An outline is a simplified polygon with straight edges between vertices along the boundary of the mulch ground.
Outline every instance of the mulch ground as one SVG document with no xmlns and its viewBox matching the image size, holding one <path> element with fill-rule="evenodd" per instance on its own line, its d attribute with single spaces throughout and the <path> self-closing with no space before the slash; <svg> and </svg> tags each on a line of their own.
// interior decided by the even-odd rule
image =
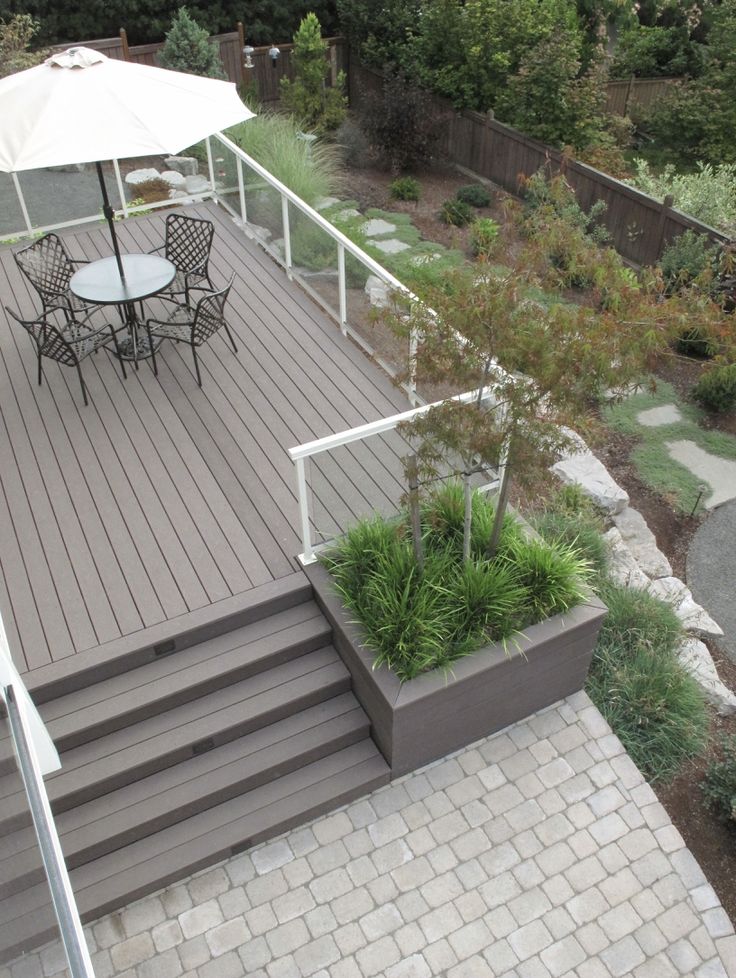
<svg viewBox="0 0 736 978">
<path fill-rule="evenodd" d="M 718 755 L 720 738 L 724 735 L 736 735 L 736 717 L 721 718 L 712 709 L 710 746 L 704 754 L 686 765 L 669 785 L 654 785 L 657 794 L 714 888 L 732 920 L 736 922 L 736 830 L 733 824 L 721 822 L 703 802 L 700 786 L 709 763 Z M 421 200 L 416 203 L 394 201 L 390 196 L 391 174 L 377 168 L 352 170 L 349 178 L 350 196 L 358 200 L 361 208 L 373 207 L 406 212 L 425 238 L 469 253 L 469 230 L 449 227 L 437 219 L 442 202 L 454 196 L 458 188 L 473 181 L 449 167 L 437 166 L 416 175 L 421 185 Z M 633 440 L 615 433 L 608 433 L 604 443 L 595 445 L 595 450 L 614 478 L 629 494 L 632 506 L 641 512 L 678 577 L 685 580 L 687 551 L 693 534 L 704 517 L 701 513 L 690 517 L 675 510 L 671 503 L 642 483 L 630 458 Z M 692 387 L 706 366 L 703 361 L 674 356 L 663 357 L 656 374 L 672 385 L 681 397 L 688 399 Z M 499 191 L 482 215 L 492 217 L 502 226 L 499 260 L 511 264 L 520 244 L 517 230 L 504 221 L 504 204 L 509 195 Z M 708 643 L 722 679 L 732 689 L 736 689 L 736 665 L 721 652 L 715 643 Z M 735 414 L 706 421 L 705 425 L 736 434 Z"/>
</svg>

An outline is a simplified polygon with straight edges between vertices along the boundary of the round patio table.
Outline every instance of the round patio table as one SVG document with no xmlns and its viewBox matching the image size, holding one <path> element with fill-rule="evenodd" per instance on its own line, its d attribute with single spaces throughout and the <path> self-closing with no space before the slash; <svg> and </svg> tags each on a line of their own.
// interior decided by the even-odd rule
<svg viewBox="0 0 736 978">
<path fill-rule="evenodd" d="M 129 338 L 120 344 L 121 358 L 136 361 L 152 355 L 155 350 L 150 348 L 147 336 L 138 334 L 142 324 L 137 314 L 135 303 L 160 293 L 173 281 L 176 273 L 175 266 L 166 259 L 155 254 L 123 254 L 122 261 L 125 278 L 121 279 L 115 256 L 100 259 L 83 266 L 70 279 L 70 289 L 79 298 L 88 303 L 103 305 L 116 305 L 122 308 L 123 318 L 129 332 Z"/>
</svg>

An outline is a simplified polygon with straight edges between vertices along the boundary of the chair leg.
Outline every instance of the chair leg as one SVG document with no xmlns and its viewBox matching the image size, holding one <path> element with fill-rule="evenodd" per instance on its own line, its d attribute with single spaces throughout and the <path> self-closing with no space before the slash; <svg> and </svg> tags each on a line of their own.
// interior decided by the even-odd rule
<svg viewBox="0 0 736 978">
<path fill-rule="evenodd" d="M 196 375 L 198 386 L 202 388 L 202 383 L 196 347 L 193 343 L 191 345 L 193 356 Z"/>
<path fill-rule="evenodd" d="M 42 384 L 43 371 L 42 362 L 42 355 L 40 350 L 37 355 L 38 365 L 38 385 L 41 386 Z"/>
<path fill-rule="evenodd" d="M 238 349 L 232 335 L 229 327 L 227 323 L 223 323 L 225 331 L 232 346 L 234 353 L 238 353 Z"/>
<path fill-rule="evenodd" d="M 149 327 L 146 325 L 149 347 L 151 351 L 151 356 L 152 368 L 155 376 L 158 376 L 158 373 L 155 347 L 152 335 Z"/>
<path fill-rule="evenodd" d="M 127 374 L 125 366 L 124 359 L 122 358 L 116 332 L 111 323 L 109 324 L 115 350 L 124 380 L 127 379 Z"/>
<path fill-rule="evenodd" d="M 82 376 L 81 366 L 78 362 L 76 366 L 83 396 L 84 405 L 88 407 L 88 400 L 86 390 L 86 386 Z"/>
</svg>

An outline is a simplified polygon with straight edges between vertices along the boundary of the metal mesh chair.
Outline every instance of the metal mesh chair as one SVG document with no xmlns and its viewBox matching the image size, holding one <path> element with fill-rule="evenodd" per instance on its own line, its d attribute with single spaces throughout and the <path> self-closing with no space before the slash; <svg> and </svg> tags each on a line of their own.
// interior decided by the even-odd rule
<svg viewBox="0 0 736 978">
<path fill-rule="evenodd" d="M 85 406 L 88 405 L 87 391 L 81 370 L 81 362 L 87 357 L 112 341 L 116 354 L 120 354 L 117 338 L 117 331 L 123 327 L 114 328 L 111 324 L 107 323 L 100 327 L 94 327 L 70 317 L 63 329 L 46 320 L 46 315 L 57 310 L 50 308 L 41 318 L 34 320 L 24 320 L 6 305 L 5 310 L 9 316 L 25 329 L 33 341 L 38 361 L 38 385 L 42 384 L 44 358 L 56 361 L 61 365 L 76 367 L 79 379 Z M 119 360 L 123 378 L 127 376 L 123 359 Z"/>
<path fill-rule="evenodd" d="M 165 243 L 153 252 L 164 251 L 164 257 L 173 263 L 176 269 L 175 279 L 164 294 L 171 296 L 183 295 L 185 304 L 189 305 L 189 289 L 206 281 L 210 288 L 215 289 L 209 275 L 209 260 L 215 229 L 211 221 L 175 213 L 168 215 L 166 222 Z"/>
<path fill-rule="evenodd" d="M 237 353 L 237 347 L 225 318 L 224 309 L 233 281 L 234 275 L 226 287 L 218 291 L 205 293 L 197 302 L 193 308 L 187 305 L 177 305 L 167 320 L 148 319 L 146 323 L 151 350 L 155 349 L 154 338 L 166 339 L 186 343 L 191 346 L 198 386 L 202 386 L 201 376 L 196 348 L 206 343 L 219 329 L 224 329 L 235 353 Z M 152 359 L 154 373 L 158 373 L 155 353 Z M 193 290 L 202 291 L 197 286 Z"/>
<path fill-rule="evenodd" d="M 67 320 L 71 320 L 78 314 L 88 315 L 95 307 L 78 299 L 70 290 L 70 279 L 79 266 L 88 262 L 71 258 L 62 239 L 54 233 L 48 233 L 30 245 L 14 253 L 14 257 L 20 269 L 40 295 L 44 316 L 54 308 L 60 309 Z"/>
</svg>

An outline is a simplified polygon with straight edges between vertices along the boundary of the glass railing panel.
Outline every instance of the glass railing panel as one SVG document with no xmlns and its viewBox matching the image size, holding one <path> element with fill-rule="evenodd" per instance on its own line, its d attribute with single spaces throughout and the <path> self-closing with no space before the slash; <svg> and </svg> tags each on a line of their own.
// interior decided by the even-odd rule
<svg viewBox="0 0 736 978">
<path fill-rule="evenodd" d="M 30 170 L 18 173 L 18 179 L 32 225 L 36 227 L 44 227 L 76 221 L 81 221 L 98 215 L 102 221 L 102 200 L 97 173 L 93 164 L 81 164 L 66 167 Z M 118 197 L 111 166 L 105 168 L 111 202 L 115 207 Z"/>
<path fill-rule="evenodd" d="M 283 263 L 283 225 L 281 195 L 278 190 L 247 164 L 242 164 L 247 225 L 249 229 L 268 250 L 272 251 Z"/>
<path fill-rule="evenodd" d="M 0 236 L 20 236 L 26 233 L 26 227 L 21 207 L 11 175 L 7 173 L 0 173 L 0 200 L 2 204 L 0 208 Z"/>
<path fill-rule="evenodd" d="M 401 329 L 393 328 L 392 324 L 405 307 L 405 300 L 382 278 L 369 268 L 357 256 L 347 253 L 345 261 L 347 291 L 347 324 L 352 332 L 393 377 L 402 377 L 407 373 L 409 365 L 409 339 L 401 335 Z"/>
<path fill-rule="evenodd" d="M 222 202 L 237 216 L 241 216 L 241 204 L 238 179 L 237 155 L 228 147 L 218 140 L 213 138 L 211 144 L 216 191 L 218 199 Z"/>
<path fill-rule="evenodd" d="M 289 202 L 288 207 L 291 250 L 291 260 L 293 273 L 330 313 L 334 318 L 339 319 L 340 302 L 339 297 L 338 259 L 336 240 L 332 235 L 317 224 L 309 214 Z"/>
</svg>

